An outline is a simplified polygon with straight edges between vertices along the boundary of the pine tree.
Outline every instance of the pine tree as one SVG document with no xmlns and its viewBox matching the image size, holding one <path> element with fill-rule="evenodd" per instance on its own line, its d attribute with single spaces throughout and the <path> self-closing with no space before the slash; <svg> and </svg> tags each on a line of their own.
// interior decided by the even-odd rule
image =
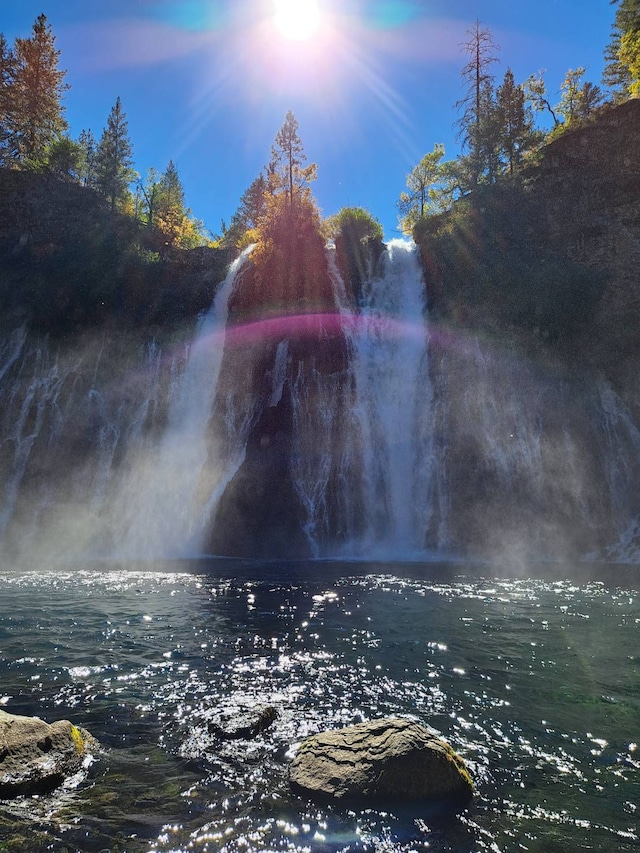
<svg viewBox="0 0 640 853">
<path fill-rule="evenodd" d="M 612 5 L 618 6 L 612 28 L 611 39 L 604 53 L 606 63 L 603 75 L 603 83 L 612 90 L 616 101 L 626 97 L 640 94 L 640 0 L 611 0 Z"/>
<path fill-rule="evenodd" d="M 582 123 L 590 118 L 596 108 L 602 100 L 602 94 L 600 89 L 589 82 L 582 82 L 586 68 L 580 67 L 576 69 L 569 69 L 561 87 L 561 100 L 556 109 L 564 118 L 564 123 L 568 127 L 577 123 Z"/>
<path fill-rule="evenodd" d="M 249 232 L 256 227 L 260 219 L 266 213 L 266 199 L 269 192 L 269 180 L 261 173 L 250 185 L 241 197 L 238 208 L 232 217 L 229 227 L 223 227 L 223 241 L 225 245 L 241 248 L 250 242 Z"/>
<path fill-rule="evenodd" d="M 621 37 L 619 56 L 621 61 L 627 69 L 629 77 L 627 89 L 628 93 L 631 97 L 640 97 L 640 25 L 635 30 L 627 32 Z"/>
<path fill-rule="evenodd" d="M 466 88 L 466 95 L 455 105 L 464 112 L 458 121 L 459 135 L 464 148 L 468 150 L 473 174 L 472 181 L 476 185 L 481 175 L 492 169 L 493 129 L 493 77 L 490 71 L 492 64 L 497 61 L 496 53 L 497 49 L 490 31 L 477 20 L 472 29 L 467 31 L 468 39 L 461 46 L 463 51 L 469 56 L 469 60 L 462 69 L 461 76 Z"/>
<path fill-rule="evenodd" d="M 122 108 L 119 96 L 111 111 L 96 152 L 96 188 L 106 197 L 110 204 L 113 213 L 126 199 L 129 185 L 133 177 L 132 145 L 128 136 L 126 116 Z"/>
<path fill-rule="evenodd" d="M 3 34 L 0 32 L 0 165 L 9 158 L 10 118 L 12 110 L 11 101 L 12 95 L 11 84 L 13 73 L 13 54 Z"/>
<path fill-rule="evenodd" d="M 95 188 L 97 181 L 96 165 L 97 147 L 96 141 L 92 131 L 83 129 L 78 139 L 78 143 L 80 147 L 81 153 L 78 169 L 78 175 L 81 182 L 84 186 Z"/>
<path fill-rule="evenodd" d="M 437 143 L 432 152 L 425 154 L 421 160 L 407 176 L 406 183 L 408 192 L 402 192 L 398 204 L 400 216 L 400 226 L 403 232 L 411 233 L 417 222 L 429 213 L 432 207 L 433 189 L 440 179 L 441 175 L 440 164 L 445 152 L 444 145 Z"/>
<path fill-rule="evenodd" d="M 162 175 L 159 182 L 158 215 L 161 217 L 166 216 L 171 211 L 179 213 L 181 215 L 186 215 L 185 206 L 184 191 L 175 164 L 170 160 L 165 171 Z"/>
<path fill-rule="evenodd" d="M 287 111 L 284 123 L 276 136 L 271 154 L 271 159 L 268 169 L 273 178 L 275 192 L 281 190 L 286 193 L 289 207 L 294 207 L 297 195 L 303 194 L 307 184 L 316 178 L 317 168 L 315 164 L 303 166 L 307 159 L 298 132 L 298 123 L 292 111 Z"/>
<path fill-rule="evenodd" d="M 61 71 L 58 66 L 60 52 L 55 49 L 55 40 L 45 15 L 41 14 L 33 25 L 32 35 L 29 39 L 16 38 L 9 73 L 10 104 L 6 117 L 8 126 L 7 152 L 9 157 L 22 163 L 43 161 L 47 146 L 62 134 L 68 126 L 63 116 L 62 100 L 64 93 L 69 87 L 64 83 L 65 71 Z"/>
<path fill-rule="evenodd" d="M 83 152 L 80 144 L 69 137 L 65 135 L 58 138 L 52 141 L 45 152 L 46 160 L 46 168 L 52 173 L 65 180 L 79 180 Z"/>
<path fill-rule="evenodd" d="M 496 103 L 500 143 L 500 153 L 504 167 L 509 175 L 513 175 L 522 164 L 523 153 L 531 146 L 535 137 L 531 110 L 527 108 L 524 90 L 522 86 L 516 84 L 511 68 L 507 68 L 503 81 L 496 94 Z"/>
</svg>

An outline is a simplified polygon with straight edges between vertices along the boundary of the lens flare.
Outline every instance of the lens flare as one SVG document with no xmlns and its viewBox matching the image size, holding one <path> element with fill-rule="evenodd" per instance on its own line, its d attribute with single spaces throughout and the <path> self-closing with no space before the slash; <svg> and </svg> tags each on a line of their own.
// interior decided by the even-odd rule
<svg viewBox="0 0 640 853">
<path fill-rule="evenodd" d="M 320 23 L 320 13 L 317 0 L 275 0 L 275 22 L 278 29 L 283 36 L 289 39 L 299 41 L 309 39 L 318 30 Z"/>
</svg>

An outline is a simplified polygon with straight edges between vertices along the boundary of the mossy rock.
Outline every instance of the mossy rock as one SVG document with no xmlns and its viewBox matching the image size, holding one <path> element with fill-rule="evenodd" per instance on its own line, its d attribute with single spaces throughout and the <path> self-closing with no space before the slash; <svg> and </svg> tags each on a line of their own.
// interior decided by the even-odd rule
<svg viewBox="0 0 640 853">
<path fill-rule="evenodd" d="M 0 710 L 0 798 L 7 799 L 26 794 L 42 793 L 53 789 L 83 768 L 89 748 L 98 745 L 89 733 L 66 720 L 59 721 L 49 724 L 38 718 L 15 715 Z"/>
</svg>

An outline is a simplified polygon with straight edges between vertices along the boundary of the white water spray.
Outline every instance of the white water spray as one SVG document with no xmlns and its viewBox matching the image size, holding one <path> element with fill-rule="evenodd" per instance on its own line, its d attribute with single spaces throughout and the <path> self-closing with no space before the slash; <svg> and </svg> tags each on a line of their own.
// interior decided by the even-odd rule
<svg viewBox="0 0 640 853">
<path fill-rule="evenodd" d="M 355 379 L 355 397 L 354 412 L 359 429 L 359 450 L 362 459 L 363 501 L 366 528 L 363 540 L 358 547 L 380 556 L 408 557 L 423 551 L 430 513 L 430 485 L 433 463 L 431 428 L 431 386 L 428 368 L 428 337 L 425 319 L 425 291 L 415 245 L 395 239 L 388 244 L 384 275 L 370 282 L 359 317 L 348 326 L 353 352 L 353 371 Z"/>
<path fill-rule="evenodd" d="M 251 249 L 247 249 L 231 266 L 210 310 L 201 320 L 189 351 L 186 367 L 177 385 L 170 406 L 167 426 L 159 444 L 141 451 L 135 448 L 131 470 L 125 479 L 123 501 L 128 518 L 122 520 L 125 532 L 119 549 L 125 556 L 184 556 L 199 552 L 201 548 L 202 526 L 207 518 L 197 500 L 201 474 L 208 461 L 207 431 L 216 394 L 223 355 L 229 299 L 233 291 L 239 270 Z M 227 479 L 226 472 L 219 472 L 223 481 Z"/>
</svg>

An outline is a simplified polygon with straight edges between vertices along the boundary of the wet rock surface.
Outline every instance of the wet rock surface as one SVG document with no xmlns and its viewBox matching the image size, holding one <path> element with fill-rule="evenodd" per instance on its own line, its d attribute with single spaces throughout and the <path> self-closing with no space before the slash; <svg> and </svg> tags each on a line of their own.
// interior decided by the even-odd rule
<svg viewBox="0 0 640 853">
<path fill-rule="evenodd" d="M 419 801 L 451 799 L 464 802 L 470 798 L 473 790 L 471 779 L 463 761 L 446 742 L 436 737 L 423 726 L 410 720 L 391 718 L 354 725 L 340 730 L 322 732 L 303 740 L 290 766 L 289 775 L 290 785 L 295 792 L 317 798 L 339 800 L 378 801 L 382 799 Z"/>
<path fill-rule="evenodd" d="M 9 799 L 20 795 L 45 792 L 53 789 L 82 769 L 89 746 L 96 743 L 86 730 L 77 727 L 66 719 L 49 724 L 38 718 L 15 715 L 0 710 L 0 798 Z"/>
<path fill-rule="evenodd" d="M 221 714 L 217 719 L 208 722 L 208 732 L 220 740 L 230 740 L 251 739 L 256 737 L 270 727 L 277 717 L 277 711 L 273 706 L 267 705 L 253 708 L 240 708 L 233 711 Z"/>
</svg>

